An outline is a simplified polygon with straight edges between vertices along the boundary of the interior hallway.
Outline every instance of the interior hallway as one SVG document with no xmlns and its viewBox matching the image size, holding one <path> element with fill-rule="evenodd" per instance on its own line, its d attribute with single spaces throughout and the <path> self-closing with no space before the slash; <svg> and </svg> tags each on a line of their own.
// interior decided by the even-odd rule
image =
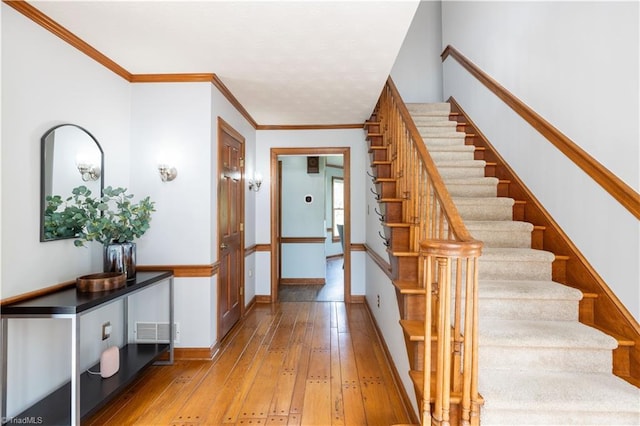
<svg viewBox="0 0 640 426">
<path fill-rule="evenodd" d="M 326 283 L 323 285 L 280 285 L 278 291 L 278 297 L 280 302 L 311 301 L 344 301 L 344 271 L 343 267 L 344 261 L 342 256 L 327 258 L 326 275 Z"/>
<path fill-rule="evenodd" d="M 411 422 L 365 304 L 346 305 L 341 302 L 282 302 L 275 304 L 258 304 L 251 309 L 245 318 L 222 343 L 220 350 L 213 360 L 177 361 L 174 366 L 154 366 L 145 371 L 137 382 L 83 424 L 100 425 L 341 425 L 386 425 Z"/>
</svg>

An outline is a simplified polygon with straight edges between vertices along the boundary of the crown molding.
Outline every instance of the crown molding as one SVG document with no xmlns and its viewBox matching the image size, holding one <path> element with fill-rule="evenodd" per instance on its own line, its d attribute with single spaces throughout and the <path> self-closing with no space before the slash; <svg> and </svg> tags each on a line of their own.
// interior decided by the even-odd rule
<svg viewBox="0 0 640 426">
<path fill-rule="evenodd" d="M 3 2 L 34 22 L 96 61 L 127 81 L 131 81 L 131 73 L 81 39 L 33 6 L 23 0 L 3 0 Z"/>
<path fill-rule="evenodd" d="M 345 124 L 311 124 L 289 125 L 259 125 L 217 75 L 213 73 L 133 74 L 84 41 L 67 29 L 24 0 L 3 0 L 1 1 L 91 58 L 130 83 L 157 83 L 180 82 L 211 82 L 232 105 L 250 124 L 256 130 L 324 130 L 347 129 L 363 129 L 363 123 Z"/>
</svg>

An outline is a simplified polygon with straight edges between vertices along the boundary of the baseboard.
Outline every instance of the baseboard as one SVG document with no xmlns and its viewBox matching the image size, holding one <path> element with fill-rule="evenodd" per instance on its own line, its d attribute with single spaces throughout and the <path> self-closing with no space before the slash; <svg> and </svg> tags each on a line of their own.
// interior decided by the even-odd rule
<svg viewBox="0 0 640 426">
<path fill-rule="evenodd" d="M 271 295 L 256 295 L 255 298 L 255 302 L 261 304 L 270 303 L 272 302 L 272 298 Z"/>
<path fill-rule="evenodd" d="M 350 303 L 366 303 L 366 297 L 363 295 L 351 295 L 350 299 Z"/>
<path fill-rule="evenodd" d="M 380 342 L 387 362 L 390 367 L 396 387 L 400 395 L 406 413 L 409 419 L 411 424 L 419 424 L 420 422 L 413 408 L 413 404 L 404 386 L 385 340 L 376 320 L 368 303 L 365 296 L 351 296 L 354 297 L 362 297 L 367 312 L 370 318 Z"/>
</svg>

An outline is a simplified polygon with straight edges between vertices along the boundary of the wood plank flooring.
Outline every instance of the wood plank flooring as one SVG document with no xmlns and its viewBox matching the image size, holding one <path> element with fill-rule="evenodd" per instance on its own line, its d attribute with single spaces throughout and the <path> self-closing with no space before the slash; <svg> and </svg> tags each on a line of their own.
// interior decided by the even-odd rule
<svg viewBox="0 0 640 426">
<path fill-rule="evenodd" d="M 256 305 L 222 343 L 220 350 L 213 360 L 177 360 L 173 366 L 154 366 L 145 371 L 137 381 L 105 407 L 82 423 L 89 425 L 298 425 L 346 426 L 365 425 L 384 426 L 396 423 L 408 423 L 412 420 L 404 405 L 366 307 L 362 304 L 345 305 L 341 302 L 282 302 L 274 305 Z"/>
</svg>

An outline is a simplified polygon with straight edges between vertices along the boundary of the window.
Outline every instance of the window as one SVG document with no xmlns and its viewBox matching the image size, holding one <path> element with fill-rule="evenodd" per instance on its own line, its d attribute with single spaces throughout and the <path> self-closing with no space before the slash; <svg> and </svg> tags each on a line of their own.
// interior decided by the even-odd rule
<svg viewBox="0 0 640 426">
<path fill-rule="evenodd" d="M 334 239 L 339 239 L 338 229 L 337 225 L 344 225 L 344 182 L 343 178 L 337 177 L 332 177 L 332 190 L 333 234 Z"/>
</svg>

